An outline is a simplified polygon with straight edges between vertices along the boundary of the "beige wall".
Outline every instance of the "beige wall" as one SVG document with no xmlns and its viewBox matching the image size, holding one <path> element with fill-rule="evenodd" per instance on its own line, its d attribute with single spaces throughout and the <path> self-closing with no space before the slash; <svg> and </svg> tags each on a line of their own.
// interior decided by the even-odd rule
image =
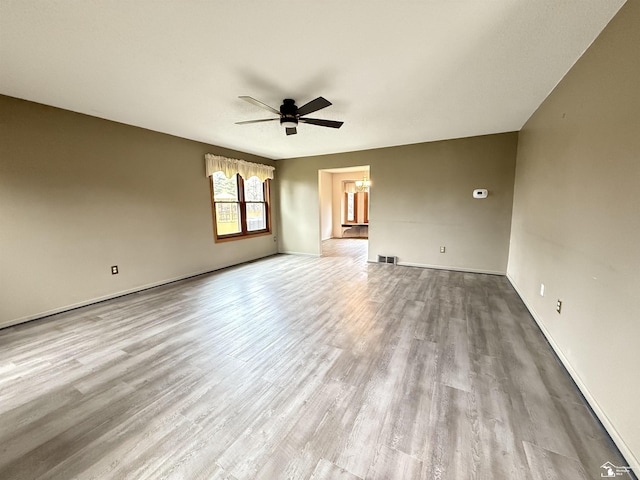
<svg viewBox="0 0 640 480">
<path fill-rule="evenodd" d="M 320 198 L 320 203 L 321 239 L 326 240 L 332 238 L 333 234 L 333 174 L 328 172 L 321 171 L 319 172 Z"/>
<path fill-rule="evenodd" d="M 502 134 L 331 155 L 289 159 L 277 161 L 280 184 L 280 249 L 284 252 L 319 254 L 318 209 L 318 170 L 370 164 L 372 186 L 370 199 L 369 260 L 375 260 L 378 254 L 399 256 L 399 263 L 505 274 L 508 254 L 517 137 L 516 133 Z M 473 188 L 488 188 L 490 197 L 480 201 L 472 198 Z M 440 245 L 447 246 L 447 253 L 439 254 Z"/>
<path fill-rule="evenodd" d="M 103 298 L 272 254 L 277 250 L 272 235 L 214 245 L 208 182 L 204 170 L 204 153 L 211 152 L 263 163 L 272 163 L 261 158 L 41 105 L 0 96 L 0 327 Z M 110 275 L 110 265 L 119 265 L 120 275 Z"/>
<path fill-rule="evenodd" d="M 508 275 L 587 398 L 631 464 L 640 465 L 640 384 L 638 373 L 640 365 L 640 317 L 639 313 L 640 286 L 640 2 L 628 2 L 527 123 L 521 132 L 518 150 L 514 208 Z M 563 302 L 561 316 L 554 309 L 558 298 Z M 546 286 L 544 298 L 539 295 L 540 283 Z"/>
</svg>

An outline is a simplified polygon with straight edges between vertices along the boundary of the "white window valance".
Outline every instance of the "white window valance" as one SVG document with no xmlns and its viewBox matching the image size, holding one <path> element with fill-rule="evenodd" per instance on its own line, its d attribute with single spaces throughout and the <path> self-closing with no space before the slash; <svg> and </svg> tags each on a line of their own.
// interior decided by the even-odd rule
<svg viewBox="0 0 640 480">
<path fill-rule="evenodd" d="M 211 176 L 218 171 L 222 171 L 227 178 L 231 178 L 234 174 L 238 174 L 245 179 L 255 176 L 259 178 L 262 183 L 268 178 L 273 180 L 275 167 L 267 165 L 249 162 L 242 160 L 230 158 L 212 154 L 206 154 L 205 157 L 206 172 L 207 176 Z"/>
</svg>

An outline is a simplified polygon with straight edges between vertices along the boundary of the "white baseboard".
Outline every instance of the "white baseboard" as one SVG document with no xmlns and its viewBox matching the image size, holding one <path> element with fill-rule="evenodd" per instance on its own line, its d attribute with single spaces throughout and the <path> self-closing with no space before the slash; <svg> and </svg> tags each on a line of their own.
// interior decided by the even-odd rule
<svg viewBox="0 0 640 480">
<path fill-rule="evenodd" d="M 292 255 L 305 256 L 315 257 L 319 257 L 322 255 L 318 254 L 311 253 L 305 252 L 285 251 L 281 251 L 277 253 Z"/>
<path fill-rule="evenodd" d="M 534 319 L 545 337 L 583 395 L 590 407 L 596 415 L 619 450 L 627 462 L 628 466 L 632 467 L 637 476 L 640 474 L 640 463 L 627 445 L 587 387 L 582 380 L 579 374 L 573 367 L 559 346 L 546 328 L 540 317 L 533 307 L 527 302 L 513 278 L 507 273 L 507 278 Z"/>
<path fill-rule="evenodd" d="M 465 268 L 453 266 L 433 265 L 408 262 L 398 262 L 397 265 L 404 266 L 423 268 L 445 270 L 456 271 L 468 273 L 477 273 L 484 274 L 499 275 L 504 276 L 506 272 L 502 271 L 487 270 L 481 269 Z M 374 260 L 368 260 L 368 262 L 373 263 L 379 263 Z"/>
<path fill-rule="evenodd" d="M 275 255 L 274 253 L 249 259 L 238 264 L 225 265 L 215 268 L 211 268 L 151 283 L 93 298 L 83 301 L 30 315 L 15 319 L 12 319 L 4 322 L 0 322 L 0 328 L 5 328 L 38 319 L 68 311 L 126 295 L 142 291 L 197 276 L 221 270 L 229 267 L 246 263 L 270 256 Z"/>
</svg>

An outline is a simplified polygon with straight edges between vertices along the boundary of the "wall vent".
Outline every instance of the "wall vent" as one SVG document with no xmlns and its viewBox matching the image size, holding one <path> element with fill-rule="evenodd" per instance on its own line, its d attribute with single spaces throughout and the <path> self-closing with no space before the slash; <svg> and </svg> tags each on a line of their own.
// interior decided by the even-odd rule
<svg viewBox="0 0 640 480">
<path fill-rule="evenodd" d="M 388 256 L 378 255 L 378 263 L 397 264 L 397 257 L 395 256 Z"/>
</svg>

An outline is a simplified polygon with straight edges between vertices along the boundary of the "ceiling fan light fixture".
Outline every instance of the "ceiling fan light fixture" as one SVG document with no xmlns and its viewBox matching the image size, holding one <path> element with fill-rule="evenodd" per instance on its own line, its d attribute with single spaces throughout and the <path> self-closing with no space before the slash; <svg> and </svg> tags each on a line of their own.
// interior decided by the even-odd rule
<svg viewBox="0 0 640 480">
<path fill-rule="evenodd" d="M 276 114 L 280 118 L 273 118 L 252 120 L 237 122 L 235 124 L 249 124 L 273 121 L 279 121 L 281 125 L 285 127 L 286 136 L 297 134 L 297 127 L 299 123 L 304 123 L 324 127 L 328 127 L 336 129 L 342 126 L 344 122 L 331 120 L 312 118 L 305 117 L 307 115 L 327 107 L 332 103 L 322 97 L 318 97 L 299 108 L 295 105 L 295 100 L 291 99 L 284 99 L 279 111 L 272 107 L 249 96 L 240 96 L 239 98 L 247 102 Z"/>
</svg>

